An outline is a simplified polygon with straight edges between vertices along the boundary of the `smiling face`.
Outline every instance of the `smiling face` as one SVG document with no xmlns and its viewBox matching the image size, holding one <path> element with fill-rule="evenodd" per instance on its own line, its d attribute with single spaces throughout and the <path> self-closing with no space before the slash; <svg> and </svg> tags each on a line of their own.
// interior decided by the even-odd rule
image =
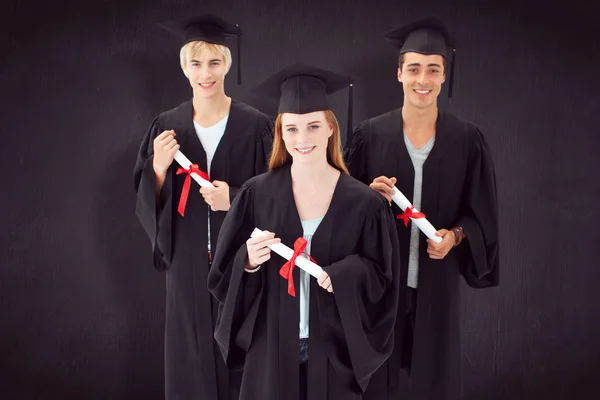
<svg viewBox="0 0 600 400">
<path fill-rule="evenodd" d="M 334 133 L 333 127 L 327 120 L 324 111 L 317 111 L 312 113 L 302 114 L 283 113 L 281 117 L 282 133 L 282 139 L 285 145 L 287 151 L 292 157 L 294 163 L 298 163 L 309 164 L 322 162 L 327 160 L 327 152 L 329 139 Z"/>
<path fill-rule="evenodd" d="M 418 108 L 423 109 L 437 105 L 437 98 L 441 90 L 442 84 L 445 80 L 444 60 L 442 56 L 437 54 L 429 55 L 411 52 L 403 53 L 401 64 L 398 70 L 398 80 L 402 83 L 404 92 L 404 104 Z"/>
<path fill-rule="evenodd" d="M 273 144 L 269 162 L 269 170 L 273 170 L 292 163 L 307 164 L 324 162 L 322 156 L 329 165 L 344 173 L 349 174 L 348 170 L 345 164 L 342 150 L 340 128 L 337 119 L 331 109 L 307 114 L 280 113 L 275 120 Z M 326 155 L 321 155 L 324 150 Z"/>
<path fill-rule="evenodd" d="M 225 77 L 231 65 L 230 50 L 223 46 L 202 42 L 192 42 L 182 49 L 181 66 L 193 89 L 194 97 L 199 98 L 208 99 L 218 95 L 224 94 L 224 85 Z"/>
</svg>

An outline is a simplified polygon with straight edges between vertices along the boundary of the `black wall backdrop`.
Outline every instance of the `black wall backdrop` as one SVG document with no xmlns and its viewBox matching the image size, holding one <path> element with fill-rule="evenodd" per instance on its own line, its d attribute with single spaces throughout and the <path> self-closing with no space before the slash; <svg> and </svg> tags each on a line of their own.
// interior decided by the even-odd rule
<svg viewBox="0 0 600 400">
<path fill-rule="evenodd" d="M 403 95 L 395 77 L 396 53 L 379 34 L 421 16 L 435 15 L 444 19 L 463 43 L 457 54 L 454 98 L 447 100 L 444 89 L 439 106 L 479 125 L 490 143 L 496 161 L 501 221 L 501 287 L 478 292 L 464 287 L 462 315 L 467 399 L 600 399 L 597 381 L 600 376 L 600 270 L 597 263 L 600 126 L 599 122 L 600 6 L 575 0 L 557 7 L 548 2 L 517 5 L 516 1 L 443 1 L 402 2 L 397 0 L 347 1 L 216 0 L 200 2 L 177 0 L 121 2 L 115 0 L 34 2 L 12 0 L 0 6 L 1 195 L 0 200 L 0 399 L 162 399 L 163 391 L 164 276 L 152 269 L 150 244 L 134 214 L 132 170 L 140 140 L 155 115 L 191 97 L 191 90 L 178 65 L 178 41 L 155 26 L 157 22 L 194 13 L 214 12 L 243 27 L 243 86 L 235 82 L 236 59 L 226 87 L 226 93 L 274 115 L 277 107 L 250 94 L 249 89 L 280 68 L 297 59 L 355 77 L 355 123 L 400 106 Z M 333 95 L 333 108 L 345 130 L 347 96 L 345 91 Z"/>
</svg>

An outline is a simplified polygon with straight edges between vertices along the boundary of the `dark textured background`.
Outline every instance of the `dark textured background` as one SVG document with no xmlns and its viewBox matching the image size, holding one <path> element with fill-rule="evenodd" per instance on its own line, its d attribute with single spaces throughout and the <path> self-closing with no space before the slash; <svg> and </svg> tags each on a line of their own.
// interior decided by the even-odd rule
<svg viewBox="0 0 600 400">
<path fill-rule="evenodd" d="M 401 2 L 397 0 L 349 1 L 219 1 L 155 0 L 121 3 L 113 0 L 33 2 L 11 0 L 0 5 L 1 196 L 0 201 L 0 399 L 160 399 L 163 394 L 162 358 L 164 310 L 164 277 L 152 269 L 149 242 L 134 215 L 132 170 L 141 138 L 154 116 L 192 96 L 178 65 L 178 42 L 155 26 L 157 22 L 190 13 L 215 12 L 243 27 L 244 85 L 235 85 L 236 59 L 226 93 L 273 114 L 277 107 L 248 94 L 249 88 L 288 63 L 301 60 L 355 77 L 355 122 L 400 106 L 402 96 L 395 78 L 396 52 L 378 36 L 381 32 L 430 13 L 442 17 L 460 38 L 454 99 L 442 98 L 440 106 L 479 125 L 490 142 L 496 161 L 501 221 L 501 287 L 487 291 L 464 290 L 464 368 L 468 399 L 600 399 L 597 382 L 600 377 L 600 271 L 597 267 L 600 123 L 598 5 L 571 0 L 559 8 L 546 4 L 516 6 L 516 1 L 453 1 Z M 346 92 L 333 95 L 333 107 L 345 127 Z"/>
</svg>

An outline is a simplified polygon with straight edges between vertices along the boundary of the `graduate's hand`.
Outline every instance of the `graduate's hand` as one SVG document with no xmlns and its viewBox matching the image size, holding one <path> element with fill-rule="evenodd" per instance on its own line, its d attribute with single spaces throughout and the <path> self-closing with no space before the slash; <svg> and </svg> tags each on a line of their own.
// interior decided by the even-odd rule
<svg viewBox="0 0 600 400">
<path fill-rule="evenodd" d="M 174 158 L 175 153 L 179 150 L 180 146 L 177 142 L 175 138 L 176 135 L 174 130 L 165 130 L 154 139 L 153 146 L 154 151 L 153 164 L 153 168 L 156 175 L 164 175 L 172 163 Z"/>
<path fill-rule="evenodd" d="M 281 242 L 280 238 L 275 238 L 275 234 L 268 231 L 263 231 L 267 234 L 249 238 L 246 242 L 248 257 L 247 265 L 246 268 L 253 269 L 266 262 L 271 258 L 271 249 L 267 246 L 279 243 Z"/>
<path fill-rule="evenodd" d="M 455 236 L 452 232 L 445 229 L 442 229 L 436 232 L 436 236 L 442 237 L 442 242 L 438 244 L 432 241 L 431 239 L 427 239 L 428 246 L 427 251 L 431 259 L 444 259 L 446 255 L 450 252 L 454 245 L 455 241 Z"/>
<path fill-rule="evenodd" d="M 228 211 L 230 207 L 229 187 L 226 182 L 216 180 L 211 183 L 216 187 L 213 188 L 209 187 L 200 189 L 200 193 L 201 193 L 206 203 L 210 206 L 212 211 Z"/>
<path fill-rule="evenodd" d="M 394 193 L 394 187 L 397 181 L 396 177 L 389 178 L 385 176 L 381 176 L 374 179 L 372 183 L 368 186 L 377 191 L 385 197 L 388 201 L 391 206 L 392 199 L 391 197 Z"/>
<path fill-rule="evenodd" d="M 319 277 L 317 282 L 319 286 L 331 293 L 333 292 L 333 289 L 331 280 L 328 274 L 324 271 L 323 271 Z"/>
</svg>

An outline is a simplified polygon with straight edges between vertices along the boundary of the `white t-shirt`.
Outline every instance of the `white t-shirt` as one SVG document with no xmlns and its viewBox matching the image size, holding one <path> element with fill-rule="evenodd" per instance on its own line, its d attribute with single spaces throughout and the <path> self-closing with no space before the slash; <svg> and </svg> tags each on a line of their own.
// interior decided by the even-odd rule
<svg viewBox="0 0 600 400">
<path fill-rule="evenodd" d="M 211 165 L 214 155 L 222 137 L 223 137 L 226 127 L 229 115 L 228 114 L 225 118 L 210 127 L 204 128 L 195 121 L 193 121 L 195 130 L 207 156 L 207 173 L 210 178 L 210 173 Z M 211 251 L 210 228 L 210 209 L 209 207 L 208 230 L 208 251 Z"/>
<path fill-rule="evenodd" d="M 194 121 L 195 130 L 202 145 L 207 155 L 207 166 L 208 170 L 207 173 L 209 173 L 211 167 L 211 163 L 219 143 L 225 131 L 229 115 L 226 116 L 226 117 L 212 126 L 207 128 L 203 127 Z"/>
</svg>

